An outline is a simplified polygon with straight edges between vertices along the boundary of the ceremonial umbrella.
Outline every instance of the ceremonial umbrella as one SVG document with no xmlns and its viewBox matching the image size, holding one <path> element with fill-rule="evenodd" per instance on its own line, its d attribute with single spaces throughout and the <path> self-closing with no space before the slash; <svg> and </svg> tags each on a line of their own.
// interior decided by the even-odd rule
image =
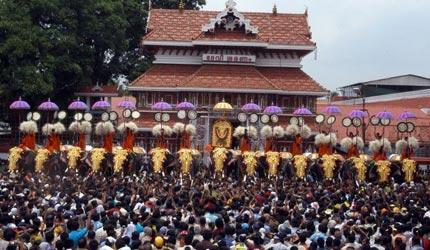
<svg viewBox="0 0 430 250">
<path fill-rule="evenodd" d="M 399 120 L 417 119 L 415 118 L 417 118 L 415 114 L 409 111 L 404 111 L 406 112 L 401 113 L 399 117 Z"/>
<path fill-rule="evenodd" d="M 256 104 L 251 101 L 251 102 L 246 104 L 242 107 L 242 111 L 249 113 L 254 112 L 259 112 L 261 111 L 261 107 L 260 106 Z"/>
<path fill-rule="evenodd" d="M 13 110 L 26 110 L 30 109 L 30 105 L 25 101 L 22 100 L 20 96 L 19 99 L 15 101 L 10 105 L 10 109 Z"/>
<path fill-rule="evenodd" d="M 330 115 L 337 114 L 341 113 L 341 111 L 339 107 L 332 105 L 327 106 L 324 110 L 324 114 L 325 113 Z"/>
<path fill-rule="evenodd" d="M 22 100 L 20 96 L 19 99 L 15 101 L 10 105 L 10 109 L 13 110 L 26 110 L 30 109 L 30 105 L 27 102 Z M 18 112 L 18 127 L 21 122 L 21 112 Z M 18 133 L 18 139 L 20 142 L 21 138 L 20 133 Z M 17 129 L 18 131 L 18 128 Z"/>
<path fill-rule="evenodd" d="M 163 111 L 167 111 L 172 109 L 172 106 L 166 102 L 165 103 L 162 99 L 161 101 L 156 103 L 152 105 L 152 109 L 155 110 Z"/>
<path fill-rule="evenodd" d="M 268 114 L 278 114 L 282 113 L 282 109 L 280 107 L 273 105 L 273 102 L 272 105 L 265 108 L 263 112 L 263 113 Z"/>
<path fill-rule="evenodd" d="M 387 119 L 391 120 L 393 118 L 393 114 L 392 113 L 385 110 L 383 111 L 382 111 L 376 114 L 376 118 L 377 117 L 380 119 Z"/>
<path fill-rule="evenodd" d="M 118 105 L 118 107 L 125 109 L 132 109 L 130 110 L 136 109 L 136 108 L 135 104 L 131 102 L 126 99 L 127 100 L 122 100 Z"/>
<path fill-rule="evenodd" d="M 362 118 L 366 116 L 366 112 L 365 112 L 361 110 L 352 110 L 349 115 L 350 118 Z"/>
<path fill-rule="evenodd" d="M 222 102 L 217 103 L 213 108 L 213 110 L 219 112 L 223 112 L 232 111 L 233 109 L 233 107 L 223 99 Z"/>
<path fill-rule="evenodd" d="M 50 98 L 45 102 L 44 102 L 38 106 L 38 110 L 49 111 L 58 111 L 59 109 L 58 105 L 52 102 L 51 102 Z"/>
<path fill-rule="evenodd" d="M 88 108 L 88 106 L 78 98 L 78 99 L 72 102 L 68 107 L 69 110 L 87 110 Z"/>
<path fill-rule="evenodd" d="M 312 115 L 312 112 L 308 109 L 302 106 L 302 107 L 295 110 L 293 114 L 296 115 L 303 116 L 308 115 Z"/>
<path fill-rule="evenodd" d="M 184 110 L 188 111 L 191 110 L 195 110 L 195 106 L 191 103 L 189 102 L 185 99 L 183 102 L 179 103 L 176 107 L 177 110 Z"/>
<path fill-rule="evenodd" d="M 93 104 L 92 109 L 95 110 L 105 110 L 109 109 L 111 105 L 106 101 L 102 100 L 100 100 Z"/>
</svg>

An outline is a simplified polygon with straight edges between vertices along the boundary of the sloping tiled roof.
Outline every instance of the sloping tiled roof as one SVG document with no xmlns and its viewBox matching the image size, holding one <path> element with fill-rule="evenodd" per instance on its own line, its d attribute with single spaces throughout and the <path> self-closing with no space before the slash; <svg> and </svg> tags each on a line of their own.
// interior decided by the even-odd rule
<svg viewBox="0 0 430 250">
<path fill-rule="evenodd" d="M 175 88 L 193 88 L 204 89 L 206 88 L 215 89 L 266 90 L 277 91 L 292 91 L 315 92 L 328 92 L 299 68 L 267 68 L 250 66 L 228 65 L 162 65 L 156 64 L 149 70 L 136 79 L 131 85 L 132 88 L 144 87 L 145 88 L 172 88 L 173 92 Z"/>
<path fill-rule="evenodd" d="M 393 113 L 394 118 L 389 126 L 385 128 L 385 136 L 394 144 L 399 138 L 400 134 L 397 133 L 397 125 L 399 121 L 398 118 L 401 113 L 405 111 L 413 112 L 418 117 L 409 121 L 412 122 L 416 125 L 416 129 L 413 133 L 414 136 L 421 141 L 430 142 L 430 116 L 424 113 L 421 109 L 426 107 L 426 103 L 430 103 L 430 97 L 420 97 L 422 98 L 402 99 L 392 101 L 384 102 L 366 103 L 365 109 L 366 108 L 371 116 L 376 114 L 381 111 L 386 110 Z M 337 132 L 339 140 L 347 135 L 346 128 L 342 126 L 341 121 L 346 116 L 354 109 L 361 109 L 362 106 L 359 100 L 356 105 L 337 105 L 341 110 L 341 114 L 337 115 L 337 119 L 332 129 Z M 366 137 L 368 141 L 374 139 L 374 133 L 375 131 L 373 126 L 369 126 L 366 132 Z M 317 112 L 322 113 L 325 108 L 328 104 L 317 103 Z M 382 132 L 382 127 L 376 128 L 376 132 Z M 354 131 L 354 129 L 350 129 L 350 131 Z"/>
<path fill-rule="evenodd" d="M 307 20 L 306 14 L 285 14 L 279 13 L 275 15 L 271 13 L 241 12 L 245 17 L 250 20 L 252 25 L 258 27 L 259 31 L 257 35 L 247 34 L 243 31 L 224 31 L 217 29 L 214 34 L 206 33 L 202 33 L 202 26 L 208 23 L 211 18 L 215 18 L 219 12 L 215 11 L 183 10 L 185 11 L 161 9 L 151 9 L 148 25 L 148 33 L 142 40 L 161 41 L 183 41 L 206 40 L 240 41 L 263 42 L 276 45 L 316 45 L 310 39 L 311 35 Z"/>
</svg>

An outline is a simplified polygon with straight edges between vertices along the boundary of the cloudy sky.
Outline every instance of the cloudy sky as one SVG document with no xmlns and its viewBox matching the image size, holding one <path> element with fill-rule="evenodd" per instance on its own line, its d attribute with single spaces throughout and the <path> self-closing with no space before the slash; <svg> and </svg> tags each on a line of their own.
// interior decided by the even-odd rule
<svg viewBox="0 0 430 250">
<path fill-rule="evenodd" d="M 309 18 L 313 39 L 317 43 L 318 51 L 316 61 L 313 54 L 307 56 L 303 63 L 303 69 L 315 79 L 326 87 L 333 90 L 337 87 L 357 82 L 404 74 L 415 74 L 430 77 L 430 0 L 425 0 L 236 0 L 238 11 L 245 11 L 271 12 L 275 2 L 279 12 L 303 13 L 306 7 L 308 8 Z M 205 10 L 219 10 L 224 9 L 226 0 L 206 0 Z"/>
</svg>

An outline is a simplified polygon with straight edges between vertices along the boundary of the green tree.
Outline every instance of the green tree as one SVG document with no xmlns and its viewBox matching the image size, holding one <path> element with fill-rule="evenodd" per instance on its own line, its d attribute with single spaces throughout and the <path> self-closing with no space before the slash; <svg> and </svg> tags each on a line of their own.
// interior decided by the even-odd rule
<svg viewBox="0 0 430 250">
<path fill-rule="evenodd" d="M 48 97 L 52 97 L 58 102 L 63 105 L 70 100 L 72 94 L 79 86 L 112 83 L 113 79 L 122 76 L 131 81 L 147 69 L 151 62 L 151 58 L 142 56 L 140 49 L 140 39 L 145 33 L 148 5 L 148 0 L 23 0 L 1 0 L 0 5 L 0 95 L 3 105 L 7 104 L 13 99 L 20 95 L 35 104 Z M 152 8 L 178 8 L 178 1 L 169 0 L 152 0 Z M 205 0 L 186 0 L 185 9 L 197 9 L 205 4 Z"/>
</svg>

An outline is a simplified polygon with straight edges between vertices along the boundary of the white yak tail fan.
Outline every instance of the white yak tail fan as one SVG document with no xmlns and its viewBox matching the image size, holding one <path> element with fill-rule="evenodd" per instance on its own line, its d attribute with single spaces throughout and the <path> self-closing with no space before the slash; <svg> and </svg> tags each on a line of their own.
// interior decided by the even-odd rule
<svg viewBox="0 0 430 250">
<path fill-rule="evenodd" d="M 364 142 L 362 138 L 358 136 L 357 136 L 353 138 L 352 142 L 357 146 L 359 150 L 362 150 L 364 147 Z"/>
<path fill-rule="evenodd" d="M 312 132 L 310 127 L 306 125 L 303 125 L 301 132 L 301 136 L 306 139 L 310 137 Z"/>
<path fill-rule="evenodd" d="M 196 127 L 192 124 L 187 124 L 185 127 L 185 131 L 190 135 L 192 136 L 196 135 Z"/>
<path fill-rule="evenodd" d="M 414 137 L 410 137 L 409 136 L 408 141 L 409 146 L 410 146 L 415 150 L 417 150 L 419 147 L 419 141 Z"/>
<path fill-rule="evenodd" d="M 286 129 L 286 134 L 289 136 L 294 136 L 298 134 L 299 132 L 299 127 L 297 125 L 293 124 L 289 125 L 288 125 Z"/>
<path fill-rule="evenodd" d="M 349 150 L 351 147 L 353 143 L 352 139 L 350 137 L 347 137 L 343 138 L 340 142 L 340 144 L 342 148 L 345 152 Z"/>
<path fill-rule="evenodd" d="M 238 138 L 242 137 L 245 133 L 245 127 L 241 126 L 239 126 L 235 128 L 233 135 L 234 137 Z"/>
<path fill-rule="evenodd" d="M 174 124 L 173 129 L 173 133 L 177 134 L 178 135 L 182 134 L 184 132 L 185 128 L 185 124 L 180 122 L 178 122 Z"/>
<path fill-rule="evenodd" d="M 396 153 L 398 154 L 402 154 L 402 153 L 406 148 L 408 146 L 408 142 L 406 140 L 402 139 L 400 140 L 398 140 L 395 145 Z"/>
<path fill-rule="evenodd" d="M 283 127 L 279 126 L 275 126 L 273 129 L 273 136 L 279 139 L 284 137 L 285 135 L 285 131 Z"/>
<path fill-rule="evenodd" d="M 268 125 L 266 125 L 262 127 L 260 131 L 260 135 L 264 138 L 269 138 L 273 136 L 272 127 Z"/>
</svg>

